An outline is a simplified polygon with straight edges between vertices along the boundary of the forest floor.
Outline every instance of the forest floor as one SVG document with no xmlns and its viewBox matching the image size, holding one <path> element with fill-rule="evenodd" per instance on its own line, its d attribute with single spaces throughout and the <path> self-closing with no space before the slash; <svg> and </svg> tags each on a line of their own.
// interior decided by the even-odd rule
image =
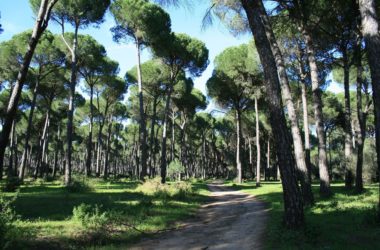
<svg viewBox="0 0 380 250">
<path fill-rule="evenodd" d="M 365 250 L 380 249 L 380 222 L 376 222 L 376 209 L 379 196 L 379 184 L 366 185 L 363 193 L 359 194 L 352 190 L 346 190 L 343 183 L 333 183 L 331 187 L 333 192 L 332 196 L 328 198 L 321 198 L 318 193 L 320 185 L 316 183 L 312 186 L 316 201 L 314 206 L 305 208 L 305 214 L 306 226 L 301 230 L 295 231 L 286 229 L 281 225 L 283 212 L 283 197 L 281 184 L 278 182 L 262 182 L 261 187 L 256 187 L 255 181 L 250 181 L 240 185 L 229 182 L 225 184 L 232 187 L 237 190 L 253 195 L 258 199 L 267 202 L 270 209 L 268 223 L 266 232 L 264 236 L 265 249 L 335 249 L 339 250 L 344 249 L 358 249 Z"/>
<path fill-rule="evenodd" d="M 209 192 L 205 183 L 197 181 L 176 183 L 171 182 L 161 187 L 159 179 L 150 180 L 142 184 L 138 181 L 118 180 L 87 179 L 78 177 L 76 183 L 80 183 L 69 190 L 63 186 L 60 180 L 48 182 L 42 180 L 32 181 L 27 180 L 17 193 L 0 192 L 0 196 L 4 196 L 8 199 L 16 197 L 15 201 L 11 204 L 16 215 L 5 249 L 93 249 L 128 249 L 130 244 L 136 243 L 141 237 L 146 236 L 177 227 L 176 222 L 190 217 L 197 212 L 198 208 L 209 200 Z M 0 182 L 0 186 L 5 184 Z"/>
<path fill-rule="evenodd" d="M 213 182 L 208 185 L 211 195 L 212 200 L 208 203 L 202 206 L 198 212 L 196 217 L 183 222 L 179 227 L 181 229 L 156 235 L 152 238 L 144 239 L 138 244 L 132 247 L 133 250 L 146 250 L 153 249 L 157 250 L 184 249 L 259 249 L 263 248 L 263 235 L 266 230 L 266 223 L 268 215 L 268 206 L 262 201 L 255 199 L 254 196 L 235 190 L 230 187 L 223 186 L 223 182 Z"/>
</svg>

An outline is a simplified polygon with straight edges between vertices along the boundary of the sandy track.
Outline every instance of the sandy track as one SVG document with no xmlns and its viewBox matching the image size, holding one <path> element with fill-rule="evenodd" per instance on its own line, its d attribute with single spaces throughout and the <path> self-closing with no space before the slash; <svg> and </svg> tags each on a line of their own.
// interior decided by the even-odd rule
<svg viewBox="0 0 380 250">
<path fill-rule="evenodd" d="M 239 191 L 235 191 L 218 183 L 208 184 L 211 193 L 212 201 L 201 207 L 196 217 L 183 223 L 180 229 L 160 234 L 148 239 L 144 239 L 138 244 L 131 247 L 130 249 L 136 250 L 163 249 L 161 250 L 178 249 L 240 249 L 262 249 L 262 238 L 265 228 L 268 212 L 266 205 L 252 196 Z"/>
</svg>

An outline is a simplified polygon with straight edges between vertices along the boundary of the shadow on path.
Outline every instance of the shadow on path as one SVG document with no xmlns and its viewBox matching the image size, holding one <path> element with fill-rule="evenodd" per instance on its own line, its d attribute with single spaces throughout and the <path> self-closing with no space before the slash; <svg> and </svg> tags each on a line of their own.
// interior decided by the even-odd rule
<svg viewBox="0 0 380 250">
<path fill-rule="evenodd" d="M 212 200 L 208 203 L 202 206 L 196 217 L 183 223 L 178 230 L 171 231 L 156 235 L 152 238 L 148 238 L 142 239 L 140 243 L 131 247 L 132 250 L 166 249 L 229 249 L 262 249 L 262 237 L 265 230 L 266 221 L 268 216 L 268 209 L 264 202 L 257 200 L 251 195 L 246 194 L 240 191 L 233 190 L 219 182 L 208 184 Z"/>
</svg>

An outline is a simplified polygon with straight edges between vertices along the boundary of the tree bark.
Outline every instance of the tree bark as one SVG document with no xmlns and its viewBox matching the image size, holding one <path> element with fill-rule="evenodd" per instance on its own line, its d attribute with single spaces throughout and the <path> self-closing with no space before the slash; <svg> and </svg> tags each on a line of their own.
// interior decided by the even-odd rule
<svg viewBox="0 0 380 250">
<path fill-rule="evenodd" d="M 236 151 L 236 156 L 237 174 L 237 181 L 240 185 L 242 182 L 242 173 L 241 154 L 241 111 L 238 109 L 236 109 Z"/>
<path fill-rule="evenodd" d="M 355 190 L 360 194 L 363 190 L 363 178 L 362 174 L 363 166 L 363 157 L 364 145 L 366 134 L 366 120 L 367 114 L 363 112 L 362 90 L 363 84 L 363 76 L 362 78 L 363 71 L 362 60 L 362 56 L 361 47 L 362 39 L 359 35 L 355 49 L 355 61 L 357 73 L 357 113 L 359 124 L 359 129 L 357 139 L 357 156 L 356 173 Z"/>
<path fill-rule="evenodd" d="M 140 133 L 139 132 L 140 144 L 140 161 L 141 165 L 140 180 L 144 180 L 144 179 L 147 174 L 147 145 L 146 138 L 147 140 L 146 122 L 143 99 L 142 81 L 141 68 L 141 63 L 140 54 L 141 50 L 139 41 L 136 41 L 137 55 L 137 63 L 138 61 L 137 68 L 138 83 L 139 99 L 140 123 L 140 129 L 139 127 Z"/>
<path fill-rule="evenodd" d="M 94 115 L 93 102 L 93 89 L 94 87 L 91 83 L 90 88 L 90 117 L 89 130 L 87 146 L 87 151 L 86 166 L 85 171 L 86 169 L 86 175 L 88 178 L 91 174 L 92 160 L 92 151 L 93 145 L 92 141 L 93 127 L 93 119 Z"/>
<path fill-rule="evenodd" d="M 265 32 L 268 39 L 274 56 L 281 85 L 282 92 L 282 96 L 286 104 L 288 117 L 290 121 L 291 125 L 291 132 L 293 140 L 294 152 L 295 158 L 298 174 L 301 184 L 301 189 L 303 198 L 305 204 L 309 205 L 314 203 L 314 199 L 313 194 L 311 188 L 311 183 L 309 179 L 309 171 L 305 159 L 304 148 L 300 130 L 298 124 L 298 119 L 291 93 L 291 90 L 285 67 L 284 60 L 280 49 L 278 45 L 272 28 L 264 6 L 261 1 L 259 5 L 262 17 L 262 21 L 264 25 Z"/>
<path fill-rule="evenodd" d="M 73 45 L 71 56 L 71 76 L 70 80 L 69 101 L 68 119 L 67 126 L 67 143 L 66 158 L 66 162 L 64 180 L 66 187 L 71 183 L 72 161 L 72 152 L 73 122 L 74 108 L 75 89 L 77 81 L 77 57 L 78 37 L 78 33 L 79 25 L 77 24 L 75 28 L 74 36 Z"/>
<path fill-rule="evenodd" d="M 289 228 L 298 228 L 304 225 L 304 221 L 303 204 L 300 191 L 297 182 L 297 178 L 295 168 L 295 164 L 291 148 L 291 142 L 282 105 L 280 84 L 279 82 L 277 68 L 274 56 L 272 52 L 270 43 L 267 37 L 264 25 L 262 19 L 262 13 L 260 10 L 261 1 L 257 1 L 241 0 L 242 5 L 246 13 L 251 30 L 254 36 L 256 45 L 261 62 L 263 66 L 266 92 L 269 99 L 270 121 L 274 134 L 274 138 L 282 179 L 285 214 L 284 215 L 284 224 Z"/>
<path fill-rule="evenodd" d="M 352 188 L 353 182 L 352 164 L 351 166 L 353 150 L 352 138 L 351 115 L 350 92 L 349 86 L 350 70 L 349 59 L 347 53 L 347 46 L 343 45 L 341 49 L 343 53 L 343 59 L 344 81 L 344 91 L 345 109 L 344 113 L 345 123 L 345 127 L 344 131 L 345 137 L 344 152 L 345 160 L 344 158 L 345 180 L 345 188 Z"/>
<path fill-rule="evenodd" d="M 42 34 L 46 29 L 50 18 L 50 14 L 53 7 L 58 0 L 42 0 L 40 6 L 35 25 L 33 30 L 32 35 L 29 41 L 27 50 L 23 58 L 23 62 L 17 76 L 17 80 L 11 94 L 5 116 L 5 120 L 3 126 L 0 138 L 0 181 L 3 176 L 4 154 L 9 140 L 9 135 L 11 130 L 12 124 L 16 114 L 21 93 L 29 68 L 30 63 L 32 59 L 35 49 L 40 38 Z"/>
<path fill-rule="evenodd" d="M 260 172 L 261 162 L 261 158 L 260 139 L 260 134 L 259 121 L 258 106 L 258 102 L 256 96 L 254 99 L 255 107 L 256 125 L 256 148 L 257 152 L 256 167 L 256 187 L 258 187 L 261 185 L 260 182 L 261 173 Z"/>
<path fill-rule="evenodd" d="M 28 122 L 27 129 L 25 133 L 25 140 L 23 153 L 20 167 L 19 178 L 21 180 L 23 180 L 25 172 L 25 169 L 27 161 L 27 157 L 29 149 L 29 143 L 30 135 L 32 127 L 33 124 L 32 124 L 34 112 L 36 101 L 40 81 L 41 80 L 37 79 L 33 92 L 33 96 L 30 111 L 28 118 Z"/>
<path fill-rule="evenodd" d="M 169 114 L 171 95 L 172 93 L 173 83 L 169 86 L 168 90 L 165 108 L 164 114 L 163 129 L 162 139 L 161 156 L 161 183 L 165 184 L 166 180 L 167 166 L 166 154 L 167 144 L 166 146 L 167 138 L 167 126 Z"/>
<path fill-rule="evenodd" d="M 301 27 L 302 34 L 304 38 L 306 44 L 307 54 L 309 64 L 312 86 L 313 103 L 315 122 L 316 120 L 316 128 L 318 140 L 318 161 L 320 180 L 320 194 L 323 196 L 331 196 L 330 183 L 330 178 L 328 170 L 327 158 L 326 149 L 326 137 L 324 129 L 323 117 L 322 106 L 323 108 L 322 99 L 322 91 L 320 88 L 320 84 L 318 74 L 318 67 L 316 61 L 315 52 L 313 43 L 312 38 L 304 24 L 302 24 Z"/>
<path fill-rule="evenodd" d="M 378 19 L 376 11 L 376 5 L 374 0 L 359 0 L 359 6 L 361 15 L 362 25 L 362 32 L 364 39 L 366 43 L 366 47 L 368 51 L 367 55 L 371 73 L 373 96 L 375 119 L 376 147 L 378 172 L 380 174 L 380 67 L 379 69 L 380 61 L 380 41 L 379 26 Z M 380 197 L 379 195 L 378 208 L 378 219 L 380 222 Z M 379 183 L 379 192 L 380 190 L 380 181 Z"/>
<path fill-rule="evenodd" d="M 157 101 L 158 97 L 156 96 L 155 95 L 153 102 L 153 112 L 151 121 L 150 142 L 150 149 L 149 166 L 149 170 L 150 168 L 149 174 L 152 175 L 153 167 L 154 169 L 153 163 L 153 159 L 155 156 L 154 138 L 155 130 L 154 131 L 156 121 L 157 109 Z"/>
</svg>

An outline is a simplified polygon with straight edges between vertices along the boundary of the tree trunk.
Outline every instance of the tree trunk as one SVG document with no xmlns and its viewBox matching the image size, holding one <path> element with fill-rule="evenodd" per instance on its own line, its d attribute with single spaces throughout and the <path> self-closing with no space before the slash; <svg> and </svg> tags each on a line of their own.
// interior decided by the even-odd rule
<svg viewBox="0 0 380 250">
<path fill-rule="evenodd" d="M 255 107 L 256 125 L 256 146 L 257 154 L 256 165 L 256 187 L 258 187 L 262 184 L 260 184 L 260 179 L 261 175 L 260 172 L 261 162 L 261 158 L 260 139 L 260 130 L 259 125 L 258 102 L 256 96 L 254 99 Z"/>
<path fill-rule="evenodd" d="M 53 174 L 53 179 L 56 175 L 58 162 L 58 158 L 61 147 L 61 125 L 59 122 L 57 130 L 56 143 L 54 158 L 53 171 L 52 176 Z"/>
<path fill-rule="evenodd" d="M 89 130 L 87 147 L 87 151 L 86 166 L 85 171 L 86 169 L 86 175 L 88 178 L 91 174 L 92 158 L 92 149 L 93 145 L 92 141 L 93 127 L 93 119 L 94 115 L 93 102 L 93 89 L 94 87 L 91 83 L 90 88 L 90 117 Z"/>
<path fill-rule="evenodd" d="M 318 68 L 316 60 L 314 47 L 311 35 L 309 33 L 304 24 L 302 24 L 301 27 L 302 32 L 306 45 L 308 59 L 310 71 L 312 85 L 313 103 L 314 113 L 316 124 L 316 128 L 318 140 L 318 161 L 320 180 L 320 194 L 323 196 L 331 196 L 330 183 L 330 179 L 328 170 L 326 148 L 326 137 L 324 129 L 323 117 L 322 106 L 323 108 L 322 99 L 322 91 L 320 88 L 320 84 L 318 76 Z"/>
<path fill-rule="evenodd" d="M 377 158 L 378 172 L 380 176 L 380 68 L 378 67 L 380 64 L 380 39 L 378 19 L 377 16 L 375 2 L 374 0 L 359 0 L 359 4 L 362 22 L 362 32 L 364 39 L 366 43 L 366 47 L 368 51 L 367 55 L 371 73 L 373 96 L 375 119 L 376 147 Z M 380 222 L 380 197 L 379 195 L 378 208 L 378 219 Z M 380 191 L 380 181 L 379 183 L 379 193 Z"/>
<path fill-rule="evenodd" d="M 267 147 L 267 168 L 269 172 L 270 166 L 270 138 L 268 138 Z M 270 178 L 270 176 L 268 179 L 269 182 Z"/>
<path fill-rule="evenodd" d="M 139 100 L 140 122 L 140 126 L 139 130 L 140 130 L 139 136 L 140 140 L 140 161 L 141 165 L 140 180 L 144 180 L 144 179 L 147 174 L 147 145 L 146 138 L 147 140 L 146 121 L 144 109 L 143 98 L 142 81 L 141 68 L 140 51 L 141 53 L 140 42 L 136 40 L 137 56 L 137 72 L 138 80 Z"/>
<path fill-rule="evenodd" d="M 67 187 L 71 182 L 72 160 L 72 151 L 73 123 L 74 107 L 75 89 L 77 81 L 77 57 L 78 37 L 78 33 L 79 25 L 76 25 L 74 35 L 71 63 L 71 76 L 70 80 L 69 101 L 68 119 L 67 128 L 67 140 L 66 161 L 64 181 Z"/>
<path fill-rule="evenodd" d="M 37 95 L 38 91 L 39 83 L 40 83 L 39 79 L 37 79 L 33 92 L 33 96 L 30 111 L 28 118 L 28 122 L 27 129 L 25 133 L 25 140 L 23 153 L 20 167 L 19 178 L 21 180 L 23 180 L 25 172 L 25 169 L 27 161 L 27 157 L 29 149 L 29 143 L 30 135 L 32 127 L 33 124 L 32 124 Z"/>
<path fill-rule="evenodd" d="M 111 140 L 112 126 L 112 119 L 113 119 L 112 115 L 110 115 L 108 123 L 107 136 L 106 147 L 104 161 L 103 174 L 103 178 L 106 179 L 108 178 L 109 166 L 109 156 Z"/>
<path fill-rule="evenodd" d="M 362 59 L 362 55 L 361 48 L 362 38 L 359 36 L 355 49 L 355 61 L 357 73 L 357 113 L 359 124 L 359 130 L 357 138 L 357 154 L 356 175 L 355 190 L 360 194 L 363 190 L 363 178 L 362 174 L 363 166 L 363 157 L 364 145 L 366 134 L 366 113 L 363 112 L 362 92 L 363 82 L 363 78 L 362 76 L 363 72 Z"/>
<path fill-rule="evenodd" d="M 166 146 L 167 136 L 167 125 L 169 113 L 170 106 L 170 102 L 172 91 L 173 85 L 172 87 L 172 83 L 168 90 L 165 108 L 164 114 L 163 129 L 162 139 L 161 158 L 161 183 L 165 184 L 164 183 L 166 182 L 167 164 L 166 156 L 166 152 L 167 144 Z"/>
<path fill-rule="evenodd" d="M 156 121 L 157 105 L 157 101 L 158 97 L 156 96 L 155 95 L 153 102 L 153 112 L 151 122 L 150 141 L 150 149 L 149 166 L 149 170 L 150 168 L 149 174 L 152 175 L 153 165 L 153 159 L 155 156 L 154 138 L 155 130 L 154 131 Z"/>
<path fill-rule="evenodd" d="M 10 145 L 9 150 L 10 148 L 9 164 L 7 173 L 8 177 L 8 179 L 12 177 L 13 177 L 14 170 L 13 172 L 13 165 L 16 169 L 16 165 L 14 165 L 15 154 L 14 155 L 15 143 L 15 128 L 16 124 L 15 120 L 13 120 L 11 132 Z"/>
<path fill-rule="evenodd" d="M 275 59 L 271 50 L 271 46 L 266 34 L 265 28 L 262 19 L 262 13 L 260 10 L 261 1 L 257 1 L 241 0 L 242 5 L 247 15 L 250 27 L 255 39 L 254 39 L 262 65 L 263 65 L 266 93 L 269 98 L 270 121 L 274 134 L 274 138 L 282 180 L 285 213 L 284 216 L 284 224 L 289 228 L 298 228 L 304 225 L 304 219 L 303 206 L 299 188 L 297 182 L 297 178 L 295 168 L 295 164 L 291 148 L 291 140 L 289 135 L 284 112 L 282 106 L 281 93 L 276 64 Z"/>
<path fill-rule="evenodd" d="M 344 153 L 345 157 L 344 162 L 345 168 L 344 166 L 345 172 L 345 188 L 352 188 L 353 182 L 352 163 L 351 165 L 352 159 L 353 149 L 352 138 L 351 115 L 350 97 L 349 80 L 350 74 L 350 70 L 349 59 L 347 53 L 347 46 L 342 46 L 343 57 L 344 83 L 344 90 L 345 108 L 344 115 L 345 123 L 345 127 L 344 131 L 345 135 Z"/>
<path fill-rule="evenodd" d="M 303 111 L 303 121 L 305 148 L 305 158 L 306 164 L 308 171 L 309 176 L 309 181 L 311 184 L 311 162 L 310 153 L 311 149 L 310 142 L 310 135 L 309 126 L 308 111 L 307 92 L 306 79 L 306 75 L 304 61 L 302 60 L 304 55 L 304 52 L 300 47 L 298 43 L 299 56 L 300 60 L 300 66 L 299 64 L 300 70 L 301 88 L 302 109 Z"/>
<path fill-rule="evenodd" d="M 242 182 L 242 173 L 241 154 L 241 114 L 239 109 L 236 109 L 236 139 L 237 137 L 236 144 L 236 156 L 237 174 L 237 181 L 240 185 Z"/>
<path fill-rule="evenodd" d="M 33 30 L 32 35 L 29 41 L 27 50 L 23 58 L 23 62 L 21 66 L 17 76 L 17 80 L 13 89 L 9 100 L 7 109 L 5 115 L 5 120 L 3 125 L 1 134 L 0 139 L 0 181 L 3 176 L 4 154 L 9 140 L 9 136 L 14 118 L 15 118 L 22 89 L 28 72 L 29 66 L 39 39 L 47 27 L 50 18 L 50 14 L 51 10 L 55 4 L 59 0 L 41 0 L 40 6 L 35 25 Z"/>
<path fill-rule="evenodd" d="M 278 74 L 280 80 L 282 92 L 282 96 L 285 101 L 287 109 L 287 113 L 291 124 L 291 132 L 293 140 L 294 152 L 295 158 L 298 174 L 301 184 L 301 189 L 304 201 L 304 203 L 308 205 L 314 203 L 314 199 L 313 194 L 311 188 L 311 183 L 309 177 L 309 171 L 306 164 L 303 143 L 300 130 L 298 124 L 298 119 L 294 104 L 291 93 L 291 90 L 285 67 L 285 65 L 281 51 L 277 43 L 275 36 L 265 9 L 263 4 L 259 4 L 265 31 L 275 58 Z"/>
</svg>

